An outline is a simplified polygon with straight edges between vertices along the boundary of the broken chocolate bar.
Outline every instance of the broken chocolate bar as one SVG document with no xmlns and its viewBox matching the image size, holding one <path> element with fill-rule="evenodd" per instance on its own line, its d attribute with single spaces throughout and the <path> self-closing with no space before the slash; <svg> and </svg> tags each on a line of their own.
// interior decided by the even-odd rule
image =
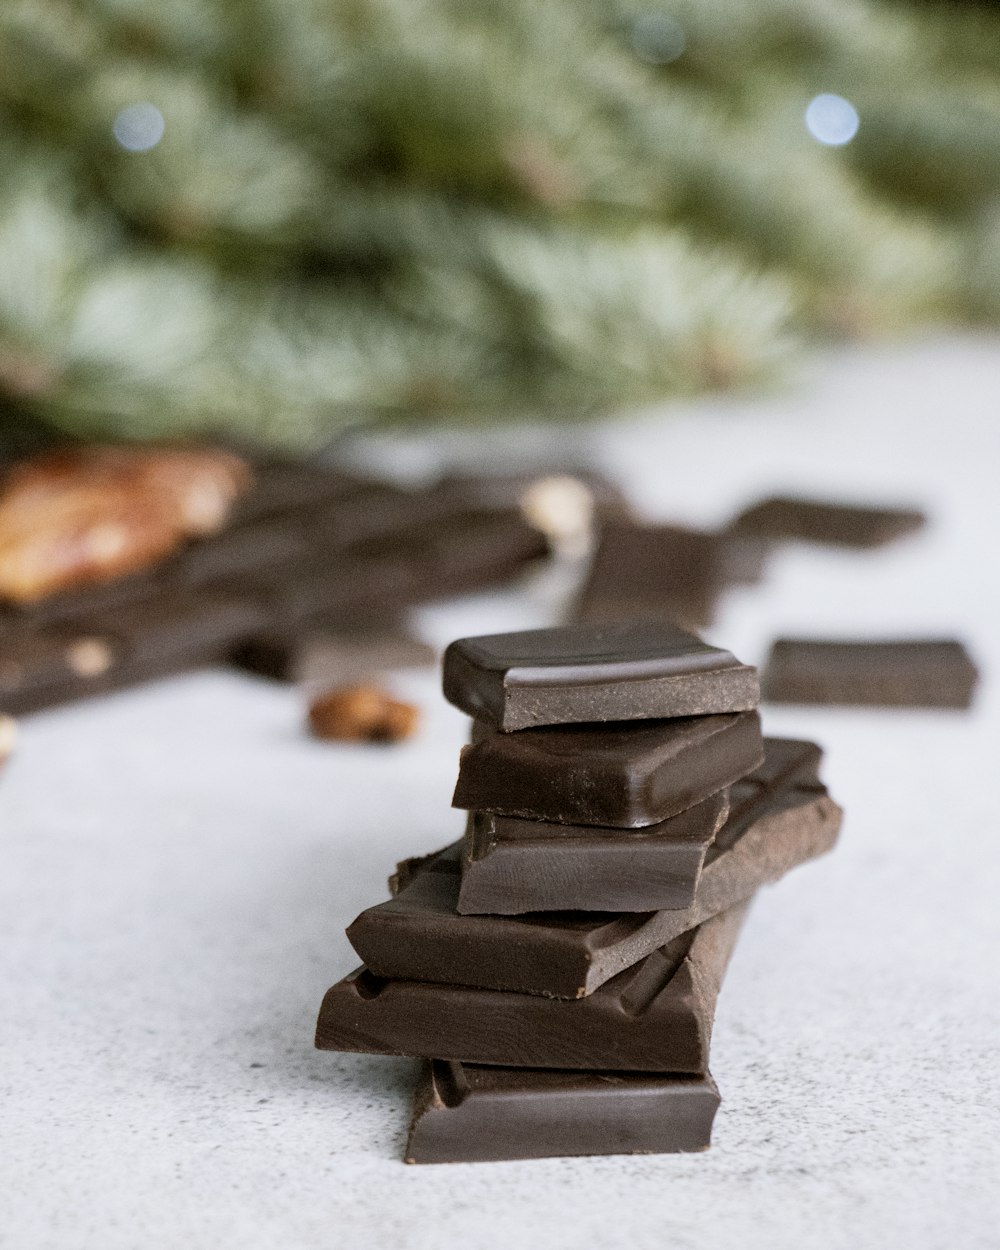
<svg viewBox="0 0 1000 1250">
<path fill-rule="evenodd" d="M 759 719 L 755 711 L 667 720 L 545 727 L 505 734 L 476 723 L 473 742 L 462 750 L 454 807 L 574 824 L 636 828 L 655 824 L 694 805 L 748 773 L 764 760 Z"/>
<path fill-rule="evenodd" d="M 471 814 L 465 837 L 458 909 L 461 914 L 520 914 L 533 911 L 564 910 L 639 912 L 688 907 L 693 901 L 706 851 L 728 814 L 728 790 L 724 790 L 679 814 L 638 831 L 527 820 L 481 812 Z"/>
<path fill-rule="evenodd" d="M 970 706 L 979 674 L 963 644 L 956 640 L 856 641 L 825 641 L 781 638 L 774 643 L 765 669 L 765 697 L 772 702 L 883 707 L 944 708 L 966 709 Z"/>
<path fill-rule="evenodd" d="M 238 639 L 262 627 L 266 617 L 260 605 L 250 598 L 205 591 L 195 596 L 179 595 L 162 602 L 141 602 L 122 605 L 115 611 L 87 616 L 72 629 L 68 623 L 10 637 L 0 634 L 0 705 L 12 713 L 22 713 L 68 700 L 114 691 L 140 682 L 168 676 L 197 665 L 219 661 Z"/>
<path fill-rule="evenodd" d="M 737 515 L 729 525 L 729 533 L 773 540 L 798 540 L 859 548 L 878 547 L 921 528 L 926 522 L 926 515 L 918 509 L 855 505 L 783 496 L 776 496 L 756 503 Z"/>
<path fill-rule="evenodd" d="M 670 718 L 750 710 L 760 701 L 756 669 L 740 663 L 734 656 L 669 623 L 648 621 L 619 624 L 569 626 L 463 639 L 453 642 L 444 653 L 443 690 L 448 701 L 505 732 L 558 724 Z"/>
<path fill-rule="evenodd" d="M 706 1070 L 717 995 L 746 909 L 743 904 L 711 918 L 695 929 L 685 932 L 613 978 L 588 997 L 569 1001 L 551 1000 L 532 995 L 425 982 L 381 979 L 362 968 L 332 987 L 325 995 L 317 1023 L 316 1045 L 322 1049 L 419 1056 L 522 1067 L 627 1070 L 701 1074 Z"/>
<path fill-rule="evenodd" d="M 562 1156 L 689 1152 L 707 1150 L 720 1097 L 711 1075 L 668 1075 L 628 1072 L 594 1072 L 507 1068 L 436 1060 L 426 1063 L 417 1087 L 405 1161 L 415 1164 L 517 1160 Z"/>
<path fill-rule="evenodd" d="M 462 842 L 437 854 L 399 865 L 397 897 L 363 911 L 346 931 L 351 944 L 374 976 L 451 983 L 566 998 L 588 995 L 610 978 L 705 919 L 748 898 L 761 884 L 778 879 L 795 865 L 829 851 L 836 839 L 842 814 L 815 775 L 818 749 L 812 744 L 768 738 L 765 766 L 730 789 L 730 815 L 708 852 L 693 904 L 689 908 L 636 914 L 592 913 L 535 913 L 524 916 L 458 915 Z"/>
<path fill-rule="evenodd" d="M 0 604 L 0 696 L 9 710 L 23 713 L 207 663 L 229 662 L 288 676 L 301 666 L 297 649 L 319 632 L 384 623 L 415 603 L 499 584 L 548 551 L 545 537 L 514 508 L 494 509 L 476 502 L 474 481 L 417 491 L 362 480 L 321 464 L 255 463 L 253 488 L 234 502 L 230 519 L 219 532 L 193 542 L 155 566 L 112 582 L 55 593 L 28 607 Z"/>
</svg>

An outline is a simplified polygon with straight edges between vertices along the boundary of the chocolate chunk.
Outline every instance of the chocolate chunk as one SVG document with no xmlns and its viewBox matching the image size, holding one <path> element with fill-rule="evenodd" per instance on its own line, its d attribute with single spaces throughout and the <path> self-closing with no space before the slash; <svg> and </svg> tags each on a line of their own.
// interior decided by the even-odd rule
<svg viewBox="0 0 1000 1250">
<path fill-rule="evenodd" d="M 720 594 L 731 584 L 758 580 L 765 552 L 761 544 L 734 536 L 664 525 L 640 525 L 617 520 L 603 528 L 576 611 L 577 620 L 592 622 L 627 621 L 642 619 L 670 621 L 695 630 L 712 622 Z"/>
<path fill-rule="evenodd" d="M 458 911 L 463 914 L 521 914 L 534 911 L 565 910 L 638 912 L 689 907 L 693 901 L 706 852 L 728 813 L 728 791 L 722 791 L 679 814 L 639 831 L 523 820 L 479 812 L 470 816 L 464 844 Z"/>
<path fill-rule="evenodd" d="M 737 780 L 764 760 L 759 718 L 754 711 L 679 719 L 549 727 L 503 733 L 477 725 L 473 743 L 463 749 L 453 805 L 462 808 L 565 823 L 635 828 L 655 824 L 689 807 Z"/>
<path fill-rule="evenodd" d="M 875 548 L 922 528 L 926 522 L 926 515 L 917 509 L 853 505 L 792 497 L 778 496 L 763 500 L 749 507 L 734 518 L 728 527 L 731 533 L 775 540 L 797 540 L 859 548 Z"/>
<path fill-rule="evenodd" d="M 706 1072 L 717 995 L 746 909 L 739 905 L 682 934 L 616 976 L 588 997 L 565 1002 L 524 994 L 425 982 L 381 979 L 362 968 L 327 990 L 319 1015 L 315 1045 L 324 1049 L 421 1056 L 518 1067 L 630 1070 L 702 1074 Z"/>
<path fill-rule="evenodd" d="M 721 1098 L 711 1075 L 667 1075 L 620 1072 L 580 1072 L 473 1065 L 435 1059 L 426 1064 L 417 1087 L 405 1161 L 417 1164 L 519 1160 L 545 1157 L 703 1151 L 709 1147 L 713 1120 Z"/>
<path fill-rule="evenodd" d="M 969 708 L 977 681 L 977 669 L 962 643 L 956 640 L 834 641 L 779 639 L 774 643 L 767 664 L 764 681 L 764 696 L 772 702 L 832 704 L 881 707 Z"/>
<path fill-rule="evenodd" d="M 768 738 L 765 766 L 730 789 L 731 814 L 708 851 L 693 905 L 688 908 L 626 915 L 603 913 L 534 913 L 526 916 L 458 915 L 462 842 L 414 864 L 402 863 L 397 873 L 399 895 L 362 912 L 346 932 L 352 945 L 374 976 L 445 982 L 568 998 L 586 995 L 622 970 L 709 917 L 746 899 L 762 884 L 776 880 L 795 865 L 829 851 L 836 839 L 842 813 L 815 776 L 815 745 Z"/>
<path fill-rule="evenodd" d="M 621 624 L 577 625 L 463 639 L 453 642 L 444 653 L 443 692 L 451 703 L 505 732 L 557 724 L 670 718 L 749 710 L 757 706 L 760 691 L 755 668 L 742 664 L 727 651 L 710 646 L 684 630 L 665 622 L 638 622 Z"/>
</svg>

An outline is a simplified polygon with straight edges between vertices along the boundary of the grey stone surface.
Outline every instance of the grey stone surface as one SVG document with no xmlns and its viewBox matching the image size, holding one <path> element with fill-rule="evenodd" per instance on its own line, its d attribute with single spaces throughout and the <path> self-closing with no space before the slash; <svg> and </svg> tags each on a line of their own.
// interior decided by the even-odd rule
<svg viewBox="0 0 1000 1250">
<path fill-rule="evenodd" d="M 300 1250 L 499 1250 L 518 1246 L 598 1250 L 996 1250 L 1000 1164 L 1000 852 L 995 781 L 1000 728 L 994 672 L 1000 650 L 997 467 L 1000 463 L 1000 343 L 971 339 L 835 358 L 799 393 L 652 413 L 582 435 L 603 462 L 622 471 L 653 515 L 711 524 L 760 494 L 784 488 L 927 504 L 933 521 L 925 533 L 873 554 L 793 548 L 779 554 L 763 587 L 733 591 L 711 639 L 756 662 L 775 634 L 960 634 L 981 662 L 985 677 L 972 714 L 763 708 L 768 732 L 817 737 L 828 749 L 827 778 L 848 813 L 839 850 L 763 893 L 752 910 L 721 998 L 711 1065 L 724 1099 L 709 1154 L 407 1169 L 401 1162 L 414 1064 L 312 1051 L 312 1027 L 324 988 L 353 965 L 342 927 L 381 895 L 394 860 L 457 838 L 463 817 L 448 807 L 465 720 L 443 702 L 429 673 L 398 679 L 427 712 L 422 735 L 400 748 L 336 747 L 306 739 L 294 693 L 234 675 L 210 672 L 29 719 L 0 787 L 0 1126 L 0 1244 L 7 1250 Z M 425 611 L 422 628 L 430 640 L 546 622 L 558 587 L 552 582 Z"/>
</svg>

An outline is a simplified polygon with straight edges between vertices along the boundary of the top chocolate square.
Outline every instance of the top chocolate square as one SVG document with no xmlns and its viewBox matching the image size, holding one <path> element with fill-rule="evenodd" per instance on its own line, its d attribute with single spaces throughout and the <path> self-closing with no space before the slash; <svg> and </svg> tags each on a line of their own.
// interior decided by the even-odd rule
<svg viewBox="0 0 1000 1250">
<path fill-rule="evenodd" d="M 645 621 L 633 623 L 583 624 L 462 639 L 452 643 L 445 652 L 443 682 L 445 698 L 465 711 L 505 732 L 546 725 L 672 718 L 750 710 L 759 704 L 759 683 L 756 668 L 741 663 L 728 651 L 710 646 L 681 628 L 664 622 Z"/>
</svg>

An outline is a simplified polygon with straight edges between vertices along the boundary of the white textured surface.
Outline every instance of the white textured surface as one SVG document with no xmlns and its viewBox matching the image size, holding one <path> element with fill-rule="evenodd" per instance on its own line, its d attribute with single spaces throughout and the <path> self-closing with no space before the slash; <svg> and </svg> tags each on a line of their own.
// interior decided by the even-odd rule
<svg viewBox="0 0 1000 1250">
<path fill-rule="evenodd" d="M 399 1162 L 408 1113 L 410 1062 L 313 1052 L 310 1033 L 323 988 L 353 965 L 342 927 L 379 896 L 395 858 L 448 842 L 461 825 L 448 805 L 464 721 L 440 700 L 431 674 L 402 682 L 428 709 L 423 736 L 401 749 L 335 748 L 306 740 L 294 694 L 224 673 L 203 674 L 31 719 L 0 787 L 0 947 L 2 954 L 0 1243 L 9 1250 L 316 1247 L 491 1250 L 513 1246 L 773 1250 L 996 1250 L 999 1231 L 1000 845 L 996 797 L 1000 721 L 992 675 L 1000 652 L 997 471 L 1000 466 L 1000 342 L 979 340 L 836 358 L 801 393 L 647 416 L 584 436 L 655 514 L 713 522 L 766 488 L 785 485 L 929 503 L 935 516 L 926 534 L 870 556 L 802 549 L 782 554 L 764 587 L 732 594 L 714 635 L 747 659 L 759 659 L 774 633 L 955 632 L 967 638 L 985 671 L 973 715 L 768 709 L 769 729 L 816 737 L 828 747 L 828 781 L 849 812 L 839 850 L 766 892 L 753 908 L 720 1003 L 712 1066 L 725 1099 L 709 1154 L 407 1169 Z M 426 612 L 425 628 L 435 638 L 541 620 L 547 599 L 540 589 Z"/>
</svg>

